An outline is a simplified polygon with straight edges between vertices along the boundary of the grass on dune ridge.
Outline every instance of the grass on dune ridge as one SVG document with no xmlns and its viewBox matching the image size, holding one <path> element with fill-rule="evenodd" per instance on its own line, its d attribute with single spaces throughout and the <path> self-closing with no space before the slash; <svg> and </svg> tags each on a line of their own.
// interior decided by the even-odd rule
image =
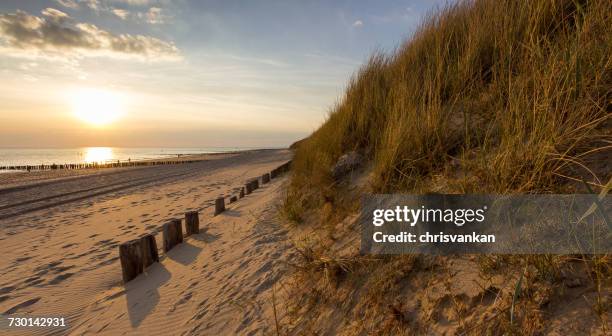
<svg viewBox="0 0 612 336">
<path fill-rule="evenodd" d="M 609 256 L 517 255 L 482 255 L 467 265 L 478 268 L 479 279 L 501 275 L 509 285 L 498 290 L 493 304 L 464 305 L 461 294 L 447 290 L 454 313 L 444 313 L 445 302 L 429 298 L 427 290 L 413 291 L 417 288 L 454 281 L 452 263 L 465 260 L 424 256 L 361 256 L 341 249 L 348 236 L 355 233 L 347 219 L 357 210 L 361 193 L 537 193 L 585 193 L 584 181 L 596 193 L 611 181 L 610 162 L 612 155 L 612 24 L 612 2 L 608 0 L 471 0 L 451 4 L 429 15 L 410 39 L 391 53 L 377 53 L 351 78 L 344 96 L 332 109 L 325 123 L 306 139 L 297 143 L 292 166 L 292 176 L 281 213 L 310 232 L 311 241 L 300 242 L 299 254 L 303 257 L 296 276 L 295 296 L 294 320 L 288 319 L 286 330 L 345 330 L 344 334 L 433 334 L 437 327 L 454 326 L 456 332 L 468 335 L 497 334 L 538 335 L 553 327 L 557 307 L 588 305 L 597 317 L 594 323 L 582 312 L 574 318 L 589 328 L 607 333 L 608 297 L 612 270 Z M 348 183 L 333 181 L 330 170 L 341 155 L 354 149 L 365 157 L 364 168 Z M 596 294 L 575 299 L 567 292 L 565 274 L 576 274 L 581 267 L 590 279 L 583 284 Z M 389 301 L 404 303 L 416 300 L 418 309 L 389 305 Z M 518 296 L 513 286 L 522 290 Z"/>
<path fill-rule="evenodd" d="M 373 192 L 425 192 L 429 191 L 513 193 L 534 192 L 560 192 L 560 185 L 572 179 L 585 179 L 597 187 L 608 181 L 591 167 L 590 157 L 609 157 L 611 94 L 612 2 L 604 0 L 584 1 L 572 0 L 520 1 L 476 0 L 457 2 L 430 15 L 411 38 L 390 54 L 376 53 L 352 78 L 342 100 L 332 109 L 326 122 L 297 148 L 293 165 L 293 177 L 286 204 L 287 211 L 296 220 L 305 210 L 318 206 L 333 194 L 333 183 L 328 170 L 341 154 L 355 149 L 364 154 L 371 168 L 369 183 Z"/>
</svg>

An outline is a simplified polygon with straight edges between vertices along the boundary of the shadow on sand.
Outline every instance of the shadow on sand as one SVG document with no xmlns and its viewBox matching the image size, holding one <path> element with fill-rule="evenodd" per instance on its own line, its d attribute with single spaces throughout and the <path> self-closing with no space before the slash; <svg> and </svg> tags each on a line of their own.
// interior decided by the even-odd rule
<svg viewBox="0 0 612 336">
<path fill-rule="evenodd" d="M 243 214 L 239 211 L 234 209 L 226 209 L 221 215 L 226 216 L 235 217 L 239 217 Z"/>
<path fill-rule="evenodd" d="M 202 233 L 191 235 L 190 238 L 192 238 L 192 239 L 207 243 L 211 243 L 215 241 L 220 238 L 220 235 L 216 234 L 210 234 L 206 232 L 200 232 Z"/>
<path fill-rule="evenodd" d="M 192 245 L 188 241 L 184 241 L 183 243 L 178 245 L 166 254 L 167 257 L 172 260 L 180 263 L 184 265 L 187 265 L 191 263 L 196 259 L 198 255 L 202 250 L 202 248 Z"/>
<path fill-rule="evenodd" d="M 160 298 L 158 288 L 170 280 L 171 274 L 161 263 L 156 263 L 147 268 L 145 273 L 141 275 L 126 285 L 127 309 L 132 327 L 137 327 L 155 307 L 158 303 Z"/>
</svg>

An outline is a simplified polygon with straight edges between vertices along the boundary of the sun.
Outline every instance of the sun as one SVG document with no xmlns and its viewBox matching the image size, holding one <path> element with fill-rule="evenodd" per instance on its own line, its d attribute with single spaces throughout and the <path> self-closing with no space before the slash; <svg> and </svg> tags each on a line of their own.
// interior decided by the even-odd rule
<svg viewBox="0 0 612 336">
<path fill-rule="evenodd" d="M 122 116 L 124 111 L 122 97 L 118 94 L 111 91 L 96 89 L 81 89 L 76 91 L 71 94 L 72 107 L 74 115 L 80 120 L 92 126 L 99 127 L 105 126 L 114 122 Z"/>
</svg>

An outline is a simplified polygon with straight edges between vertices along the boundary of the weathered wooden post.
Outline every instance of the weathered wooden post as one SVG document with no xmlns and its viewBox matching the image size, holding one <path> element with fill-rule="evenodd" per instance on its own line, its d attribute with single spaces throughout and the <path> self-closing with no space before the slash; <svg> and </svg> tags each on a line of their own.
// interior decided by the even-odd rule
<svg viewBox="0 0 612 336">
<path fill-rule="evenodd" d="M 199 232 L 199 215 L 197 211 L 190 211 L 186 213 L 185 214 L 185 221 L 186 235 L 188 236 L 194 234 L 198 234 Z"/>
<path fill-rule="evenodd" d="M 163 227 L 163 245 L 164 252 L 168 252 L 170 250 L 175 246 L 183 242 L 183 235 L 182 231 L 181 222 L 179 219 L 172 219 L 171 221 L 164 224 Z"/>
<path fill-rule="evenodd" d="M 143 269 L 151 265 L 155 262 L 159 262 L 159 257 L 155 237 L 153 234 L 148 234 L 140 238 L 141 252 L 142 253 Z"/>
<path fill-rule="evenodd" d="M 247 195 L 251 194 L 253 190 L 252 188 L 253 186 L 251 181 L 250 183 L 250 181 L 245 184 L 246 191 L 245 192 L 246 196 Z"/>
<path fill-rule="evenodd" d="M 123 282 L 126 283 L 133 279 L 143 272 L 143 267 L 141 246 L 141 242 L 138 238 L 124 243 L 119 246 L 119 255 L 122 271 Z"/>
<path fill-rule="evenodd" d="M 230 204 L 236 202 L 238 198 L 236 198 L 238 197 L 234 195 L 230 197 L 229 202 Z"/>
<path fill-rule="evenodd" d="M 270 174 L 268 173 L 262 175 L 262 184 L 265 184 L 270 182 Z"/>
<path fill-rule="evenodd" d="M 253 190 L 255 190 L 259 188 L 259 180 L 257 179 L 255 179 L 252 181 L 253 185 Z"/>
<path fill-rule="evenodd" d="M 225 211 L 225 204 L 224 197 L 220 197 L 216 199 L 215 203 L 215 207 L 214 216 L 215 216 Z"/>
<path fill-rule="evenodd" d="M 239 194 L 239 198 L 243 198 L 245 195 L 245 187 L 241 187 Z"/>
</svg>

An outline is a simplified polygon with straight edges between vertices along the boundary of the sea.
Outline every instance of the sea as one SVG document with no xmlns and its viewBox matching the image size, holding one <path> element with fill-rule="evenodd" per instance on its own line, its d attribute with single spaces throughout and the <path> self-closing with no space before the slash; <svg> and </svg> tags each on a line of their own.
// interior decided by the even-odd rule
<svg viewBox="0 0 612 336">
<path fill-rule="evenodd" d="M 243 150 L 258 149 L 250 147 L 213 147 L 191 148 L 141 148 L 119 147 L 81 147 L 79 148 L 0 148 L 0 166 L 32 165 L 51 164 L 101 163 L 123 161 L 131 161 L 162 158 L 176 157 L 181 155 L 230 152 Z"/>
</svg>

